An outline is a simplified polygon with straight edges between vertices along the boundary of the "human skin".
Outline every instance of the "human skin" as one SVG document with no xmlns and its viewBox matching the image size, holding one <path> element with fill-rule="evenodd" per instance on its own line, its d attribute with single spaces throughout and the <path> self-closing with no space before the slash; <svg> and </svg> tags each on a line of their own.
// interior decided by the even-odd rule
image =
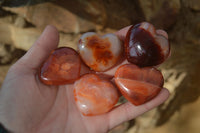
<svg viewBox="0 0 200 133">
<path fill-rule="evenodd" d="M 142 114 L 152 109 L 161 104 L 168 98 L 169 94 L 168 90 L 164 88 L 161 91 L 155 98 L 148 102 L 144 104 L 139 106 L 135 106 L 129 102 L 127 102 L 116 107 L 109 112 L 101 115 L 93 116 L 83 116 L 78 109 L 75 103 L 73 92 L 73 84 L 62 85 L 58 86 L 48 86 L 40 82 L 37 75 L 39 68 L 44 60 L 48 57 L 50 53 L 53 49 L 57 48 L 59 40 L 59 36 L 58 32 L 56 28 L 52 26 L 47 26 L 42 34 L 39 38 L 26 54 L 21 58 L 10 68 L 0 91 L 0 122 L 10 131 L 16 133 L 52 133 L 56 132 L 61 133 L 105 133 L 107 132 L 116 126 L 126 121 L 133 119 Z M 129 27 L 126 27 L 115 34 L 122 40 L 124 40 L 127 31 Z M 159 33 L 168 36 L 164 31 L 158 30 Z M 114 74 L 114 69 L 109 71 L 110 75 Z"/>
</svg>

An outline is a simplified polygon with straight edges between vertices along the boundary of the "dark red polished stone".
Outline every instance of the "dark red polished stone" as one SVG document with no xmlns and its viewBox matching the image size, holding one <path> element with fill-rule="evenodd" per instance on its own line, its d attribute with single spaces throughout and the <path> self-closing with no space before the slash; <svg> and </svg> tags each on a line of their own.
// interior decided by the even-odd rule
<svg viewBox="0 0 200 133">
<path fill-rule="evenodd" d="M 160 91 L 162 87 L 164 82 L 163 77 L 160 71 L 155 68 L 151 67 L 148 67 L 140 68 L 135 65 L 129 64 L 131 65 L 123 65 L 118 68 L 115 74 L 115 82 L 122 94 L 126 99 L 135 105 L 140 105 L 150 100 L 156 96 Z"/>
<path fill-rule="evenodd" d="M 51 52 L 50 56 L 48 58 L 43 64 L 40 69 L 39 73 L 39 77 L 41 81 L 45 84 L 50 85 L 59 85 L 73 82 L 80 77 L 80 73 L 81 61 L 79 55 L 76 51 L 71 48 L 65 47 L 60 47 L 62 48 L 58 48 Z"/>
<path fill-rule="evenodd" d="M 157 34 L 155 29 L 154 26 L 149 23 L 145 22 L 144 22 L 142 23 L 141 23 L 131 27 L 127 33 L 125 41 L 125 48 L 127 60 L 131 63 L 135 64 L 142 67 L 149 66 L 155 66 L 164 62 L 167 57 L 168 57 L 170 52 L 170 48 L 168 40 L 165 36 L 158 34 Z"/>
</svg>

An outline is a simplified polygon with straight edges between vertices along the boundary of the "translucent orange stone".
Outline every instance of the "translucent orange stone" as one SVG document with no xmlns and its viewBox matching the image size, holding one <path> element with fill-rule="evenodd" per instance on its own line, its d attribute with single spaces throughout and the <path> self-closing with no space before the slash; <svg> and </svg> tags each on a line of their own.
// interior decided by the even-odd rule
<svg viewBox="0 0 200 133">
<path fill-rule="evenodd" d="M 93 74 L 86 74 L 77 81 L 75 82 L 74 87 L 74 95 L 77 106 L 82 113 L 84 115 L 89 116 L 102 114 L 107 112 L 111 110 L 117 102 L 119 97 L 118 91 L 117 90 L 113 85 L 113 84 L 108 81 L 100 79 L 97 75 Z"/>
<path fill-rule="evenodd" d="M 160 91 L 162 87 L 164 82 L 163 77 L 160 71 L 155 68 L 152 67 L 140 68 L 134 65 L 130 64 L 131 65 L 126 65 L 120 66 L 117 70 L 115 74 L 115 82 L 122 94 L 126 99 L 135 105 L 140 105 L 150 100 L 156 96 Z"/>
<path fill-rule="evenodd" d="M 60 47 L 62 48 L 58 48 L 51 52 L 51 54 L 48 58 L 43 64 L 40 69 L 39 73 L 39 77 L 41 81 L 45 84 L 50 85 L 59 85 L 73 82 L 80 77 L 80 71 L 81 63 L 80 58 L 77 52 L 71 48 L 65 47 Z"/>
</svg>

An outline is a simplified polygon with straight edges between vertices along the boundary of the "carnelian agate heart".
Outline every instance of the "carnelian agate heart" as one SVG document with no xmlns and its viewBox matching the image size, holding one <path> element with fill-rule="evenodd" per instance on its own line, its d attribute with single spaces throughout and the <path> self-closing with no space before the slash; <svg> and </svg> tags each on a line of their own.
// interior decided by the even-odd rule
<svg viewBox="0 0 200 133">
<path fill-rule="evenodd" d="M 111 110 L 117 102 L 119 98 L 119 95 L 117 90 L 110 82 L 105 80 L 101 80 L 97 75 L 93 74 L 86 74 L 77 81 L 75 82 L 74 87 L 74 95 L 77 106 L 82 113 L 84 115 L 89 116 L 98 115 L 104 113 L 105 113 Z"/>
<path fill-rule="evenodd" d="M 81 61 L 79 56 L 77 52 L 71 48 L 65 47 L 60 47 L 62 48 L 58 48 L 51 52 L 51 54 L 48 58 L 43 64 L 40 69 L 39 76 L 40 80 L 45 84 L 50 85 L 59 85 L 73 82 L 80 77 L 80 71 Z"/>
<path fill-rule="evenodd" d="M 156 96 L 159 93 L 164 82 L 163 77 L 160 71 L 155 68 L 145 67 L 147 68 L 140 68 L 134 65 L 133 65 L 129 64 L 131 65 L 126 65 L 120 66 L 117 70 L 115 74 L 115 82 L 122 94 L 126 99 L 135 105 L 140 105 L 150 100 Z"/>
<path fill-rule="evenodd" d="M 78 51 L 85 64 L 95 71 L 104 71 L 114 66 L 115 65 L 122 54 L 123 48 L 120 40 L 116 35 L 112 34 L 107 34 L 103 36 L 98 36 L 96 33 L 92 32 L 87 32 L 89 33 L 84 33 L 81 37 L 78 43 Z"/>
<path fill-rule="evenodd" d="M 131 27 L 127 33 L 124 45 L 125 47 L 126 54 L 127 60 L 131 63 L 135 64 L 142 67 L 149 66 L 155 66 L 164 62 L 167 57 L 169 56 L 170 50 L 170 46 L 167 38 L 164 36 L 156 33 L 156 31 L 153 25 L 149 23 L 145 22 L 144 22 L 142 23 L 141 23 Z"/>
</svg>

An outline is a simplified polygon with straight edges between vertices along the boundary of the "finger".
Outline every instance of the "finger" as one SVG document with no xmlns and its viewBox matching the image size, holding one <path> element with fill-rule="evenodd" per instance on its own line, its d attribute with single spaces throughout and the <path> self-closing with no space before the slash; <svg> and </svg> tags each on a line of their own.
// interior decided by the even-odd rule
<svg viewBox="0 0 200 133">
<path fill-rule="evenodd" d="M 155 98 L 148 102 L 144 104 L 139 106 L 135 106 L 129 102 L 123 104 L 117 107 L 107 114 L 109 119 L 109 128 L 111 129 L 118 125 L 122 123 L 130 120 L 135 118 L 140 115 L 146 112 L 163 103 L 169 96 L 169 92 L 168 90 L 163 88 L 159 94 Z"/>
<path fill-rule="evenodd" d="M 161 29 L 157 29 L 159 30 L 156 30 L 156 33 L 163 36 L 167 39 L 169 38 L 167 32 Z M 169 55 L 167 59 L 171 56 L 171 49 Z"/>
<path fill-rule="evenodd" d="M 155 31 L 157 32 L 156 33 L 163 36 L 168 39 L 168 35 L 166 31 L 159 29 Z"/>
<path fill-rule="evenodd" d="M 37 69 L 48 56 L 49 56 L 50 52 L 58 46 L 59 38 L 59 34 L 57 30 L 54 26 L 47 26 L 41 35 L 38 39 L 32 46 L 28 51 L 17 63 L 22 64 L 32 69 Z"/>
<path fill-rule="evenodd" d="M 120 40 L 124 41 L 127 33 L 129 29 L 132 25 L 128 26 L 120 30 L 115 33 L 120 39 Z"/>
<path fill-rule="evenodd" d="M 129 26 L 128 26 L 120 30 L 115 33 L 122 41 L 124 41 L 127 33 L 129 29 L 132 25 L 131 25 Z M 157 29 L 159 30 L 156 30 L 156 33 L 165 37 L 168 39 L 168 35 L 167 32 L 161 29 Z"/>
</svg>

